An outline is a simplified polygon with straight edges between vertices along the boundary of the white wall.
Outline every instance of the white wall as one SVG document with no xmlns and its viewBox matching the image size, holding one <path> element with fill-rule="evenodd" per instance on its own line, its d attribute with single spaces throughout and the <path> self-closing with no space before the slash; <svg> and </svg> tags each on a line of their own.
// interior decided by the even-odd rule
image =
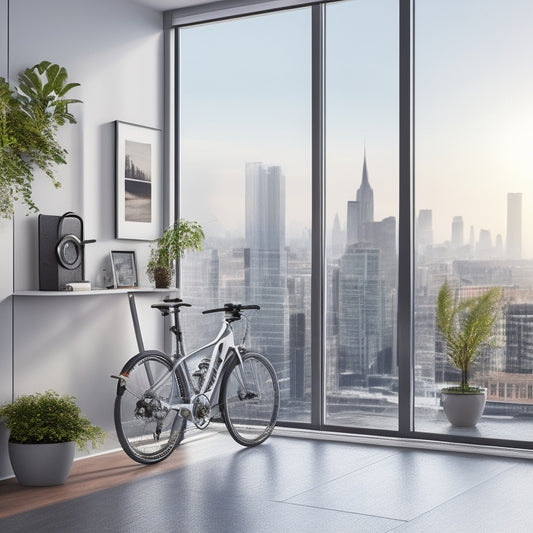
<svg viewBox="0 0 533 533">
<path fill-rule="evenodd" d="M 0 403 L 11 400 L 12 386 L 12 302 L 11 295 L 13 288 L 13 262 L 12 221 L 0 218 L 0 332 Z M 0 77 L 7 78 L 8 61 L 7 0 L 0 0 Z M 9 471 L 9 462 L 7 458 L 7 431 L 4 424 L 0 424 L 0 477 L 3 472 Z"/>
<path fill-rule="evenodd" d="M 149 251 L 147 242 L 114 240 L 114 121 L 119 120 L 163 129 L 163 14 L 127 0 L 16 0 L 9 3 L 9 69 L 12 82 L 24 68 L 46 59 L 67 67 L 70 80 L 82 84 L 70 94 L 85 103 L 71 107 L 78 120 L 78 125 L 66 125 L 60 132 L 61 143 L 69 151 L 68 164 L 58 168 L 57 176 L 64 186 L 56 191 L 47 178 L 36 172 L 34 198 L 42 213 L 57 215 L 73 210 L 84 218 L 86 237 L 98 240 L 86 249 L 86 277 L 94 282 L 111 249 L 136 250 L 141 284 L 148 285 L 144 270 Z M 15 396 L 49 388 L 76 396 L 83 411 L 97 424 L 113 433 L 113 405 L 115 385 L 108 375 L 118 371 L 126 360 L 137 351 L 126 295 L 58 297 L 9 296 L 13 288 L 12 273 L 14 264 L 14 291 L 38 290 L 37 235 L 37 215 L 26 216 L 25 208 L 18 207 L 14 219 L 14 246 L 10 240 L 13 233 L 10 223 L 0 223 L 0 246 L 2 250 L 2 266 L 0 272 L 0 370 L 1 400 L 11 399 L 11 377 L 13 375 Z M 139 295 L 141 321 L 147 347 L 162 348 L 164 333 L 161 319 L 148 307 L 156 297 Z M 14 317 L 14 369 L 11 369 L 11 312 Z M 5 43 L 0 42 L 0 70 L 6 62 Z M 0 0 L 0 19 L 4 25 L 7 0 Z M 9 474 L 2 467 L 4 459 L 0 442 L 0 479 Z M 110 437 L 106 449 L 117 445 Z M 2 26 L 0 35 L 6 35 Z M 14 261 L 10 256 L 14 249 Z"/>
</svg>

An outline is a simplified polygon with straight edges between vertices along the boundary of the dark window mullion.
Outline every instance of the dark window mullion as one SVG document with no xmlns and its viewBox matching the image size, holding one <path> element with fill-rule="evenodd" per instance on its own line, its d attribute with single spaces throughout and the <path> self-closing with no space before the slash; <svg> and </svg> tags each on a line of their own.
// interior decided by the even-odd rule
<svg viewBox="0 0 533 533">
<path fill-rule="evenodd" d="M 325 238 L 324 220 L 325 190 L 324 184 L 325 168 L 325 52 L 325 4 L 312 5 L 312 269 L 311 292 L 311 390 L 312 394 L 311 409 L 311 424 L 315 427 L 322 427 L 324 423 L 325 355 Z"/>
<path fill-rule="evenodd" d="M 412 0 L 399 0 L 399 199 L 399 239 L 397 343 L 399 386 L 399 431 L 401 436 L 409 436 L 413 430 L 414 395 L 413 390 L 413 352 L 412 348 L 413 336 L 413 218 L 414 206 L 412 162 L 414 150 L 412 142 L 413 133 L 412 118 L 412 98 L 413 90 L 412 73 L 414 69 L 414 52 L 412 48 Z"/>
</svg>

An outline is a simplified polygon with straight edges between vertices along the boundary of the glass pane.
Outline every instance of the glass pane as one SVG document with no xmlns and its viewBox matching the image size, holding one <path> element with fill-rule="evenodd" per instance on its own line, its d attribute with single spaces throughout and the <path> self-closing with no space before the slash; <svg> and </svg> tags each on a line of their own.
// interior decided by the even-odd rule
<svg viewBox="0 0 533 533">
<path fill-rule="evenodd" d="M 327 328 L 326 423 L 330 425 L 397 430 L 397 399 L 396 332 L 398 171 L 398 8 L 395 0 L 358 0 L 327 5 L 326 28 L 326 83 L 327 105 L 326 128 Z"/>
<path fill-rule="evenodd" d="M 282 395 L 280 420 L 310 421 L 310 390 L 311 168 L 311 11 L 307 8 L 292 11 L 246 18 L 187 28 L 180 30 L 180 157 L 181 217 L 198 221 L 205 228 L 206 240 L 202 253 L 188 254 L 182 265 L 183 298 L 203 309 L 229 302 L 261 305 L 261 311 L 252 314 L 251 329 L 248 346 L 268 355 L 279 376 Z M 222 317 L 215 315 L 202 316 L 189 313 L 184 329 L 188 348 L 204 343 L 217 332 Z"/>
<path fill-rule="evenodd" d="M 533 405 L 533 209 L 533 160 L 530 155 L 533 144 L 533 82 L 531 21 L 533 16 L 533 4 L 528 0 L 497 1 L 449 0 L 418 0 L 416 4 L 415 137 L 416 221 L 415 300 L 415 429 L 419 431 L 516 440 L 531 440 Z M 436 296 L 444 282 L 448 283 L 454 297 L 461 301 L 485 293 L 491 287 L 500 287 L 503 295 L 491 342 L 481 346 L 468 374 L 470 386 L 487 387 L 487 401 L 482 418 L 475 428 L 456 428 L 448 422 L 441 406 L 441 387 L 461 381 L 461 372 L 449 364 L 445 343 L 436 326 Z"/>
</svg>

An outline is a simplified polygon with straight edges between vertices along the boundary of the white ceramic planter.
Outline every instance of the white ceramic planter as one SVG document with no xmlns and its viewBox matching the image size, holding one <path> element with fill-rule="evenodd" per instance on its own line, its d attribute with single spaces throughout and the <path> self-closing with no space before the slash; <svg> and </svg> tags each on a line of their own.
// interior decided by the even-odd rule
<svg viewBox="0 0 533 533">
<path fill-rule="evenodd" d="M 486 403 L 486 390 L 482 389 L 479 393 L 448 393 L 443 390 L 441 393 L 441 402 L 445 413 L 449 421 L 453 426 L 460 427 L 471 427 L 475 426 L 481 417 Z"/>
<path fill-rule="evenodd" d="M 58 443 L 50 444 L 23 444 L 15 443 L 10 441 L 8 445 L 10 461 L 14 472 L 18 481 L 21 485 L 38 486 L 59 485 L 65 482 L 70 472 L 72 466 L 75 453 L 75 442 Z"/>
</svg>

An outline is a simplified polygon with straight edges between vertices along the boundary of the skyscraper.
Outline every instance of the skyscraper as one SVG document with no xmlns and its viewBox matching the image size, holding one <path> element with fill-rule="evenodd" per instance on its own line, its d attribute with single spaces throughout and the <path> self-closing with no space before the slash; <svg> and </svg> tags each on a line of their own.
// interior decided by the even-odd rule
<svg viewBox="0 0 533 533">
<path fill-rule="evenodd" d="M 505 310 L 505 330 L 506 336 L 505 367 L 505 371 L 509 373 L 524 373 L 531 374 L 533 371 L 533 304 L 529 303 L 510 303 Z"/>
<path fill-rule="evenodd" d="M 417 232 L 417 239 L 416 239 L 419 251 L 422 252 L 428 246 L 433 245 L 432 213 L 432 210 L 426 209 L 421 209 L 418 216 L 416 228 Z"/>
<path fill-rule="evenodd" d="M 367 223 L 374 221 L 374 204 L 373 191 L 369 183 L 366 156 L 366 152 L 365 150 L 363 165 L 361 185 L 358 190 L 356 198 L 360 206 L 360 225 L 362 226 Z"/>
<path fill-rule="evenodd" d="M 459 247 L 463 246 L 464 238 L 464 229 L 463 220 L 461 216 L 454 216 L 452 223 L 452 245 L 455 247 Z"/>
<path fill-rule="evenodd" d="M 507 193 L 507 226 L 506 247 L 507 259 L 521 259 L 522 253 L 522 193 Z"/>
<path fill-rule="evenodd" d="M 396 287 L 397 269 L 396 236 L 396 218 L 391 216 L 386 218 L 381 221 L 372 222 L 366 224 L 366 242 L 370 243 L 374 247 L 380 250 L 380 267 L 383 275 L 384 283 L 389 287 Z"/>
<path fill-rule="evenodd" d="M 356 201 L 348 201 L 347 210 L 347 245 L 354 244 L 360 242 L 365 242 L 367 238 L 366 231 L 366 224 L 374 221 L 374 206 L 373 191 L 369 183 L 366 159 L 366 152 L 365 150 L 361 183 L 356 195 Z"/>
<path fill-rule="evenodd" d="M 368 245 L 360 243 L 348 246 L 340 262 L 338 288 L 339 321 L 338 360 L 339 385 L 344 388 L 356 385 L 365 386 L 368 375 L 377 372 L 378 358 L 382 349 L 382 314 L 383 310 L 380 277 L 380 251 Z"/>
<path fill-rule="evenodd" d="M 266 166 L 258 161 L 251 163 L 246 163 L 245 202 L 245 247 L 250 249 L 257 250 L 279 251 L 285 249 L 285 177 L 282 173 L 281 166 Z"/>
<path fill-rule="evenodd" d="M 374 221 L 374 196 L 369 180 L 365 153 L 361 182 L 355 201 L 349 201 L 347 207 L 347 244 L 332 281 L 333 302 L 331 331 L 336 331 L 338 337 L 337 354 L 337 366 L 338 384 L 341 388 L 357 386 L 368 386 L 369 376 L 373 374 L 391 374 L 394 355 L 393 340 L 395 307 L 390 303 L 395 299 L 387 297 L 396 290 L 397 268 L 396 241 L 396 217 L 388 217 L 381 221 Z"/>
<path fill-rule="evenodd" d="M 479 259 L 485 259 L 492 258 L 492 239 L 491 235 L 490 230 L 484 229 L 480 229 L 479 235 L 479 239 L 476 252 Z"/>
<path fill-rule="evenodd" d="M 338 214 L 336 214 L 334 220 L 333 226 L 331 234 L 331 252 L 334 257 L 340 256 L 344 250 L 345 246 L 345 241 L 346 237 L 343 233 L 341 228 Z"/>
<path fill-rule="evenodd" d="M 288 377 L 288 363 L 286 329 L 288 323 L 287 288 L 287 255 L 285 247 L 285 179 L 280 166 L 266 166 L 262 163 L 247 163 L 245 171 L 245 296 L 246 302 L 261 305 L 260 315 L 253 322 L 251 342 L 254 347 L 269 356 L 281 378 Z"/>
</svg>

